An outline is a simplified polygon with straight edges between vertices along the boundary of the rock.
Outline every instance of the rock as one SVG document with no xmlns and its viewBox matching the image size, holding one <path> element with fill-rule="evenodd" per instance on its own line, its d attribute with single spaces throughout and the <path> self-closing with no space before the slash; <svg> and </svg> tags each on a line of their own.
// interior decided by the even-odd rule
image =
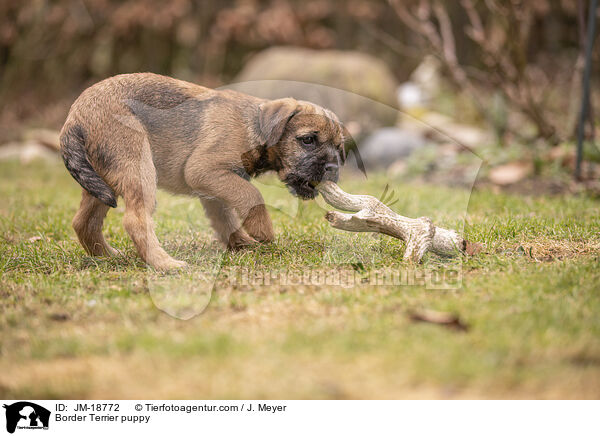
<svg viewBox="0 0 600 436">
<path fill-rule="evenodd" d="M 472 148 L 476 148 L 488 144 L 493 141 L 493 136 L 489 131 L 473 126 L 458 123 L 448 117 L 438 113 L 432 112 L 426 112 L 421 118 L 421 120 L 433 128 L 438 129 L 464 144 Z"/>
<path fill-rule="evenodd" d="M 503 186 L 516 183 L 524 179 L 533 173 L 533 164 L 530 162 L 512 162 L 507 164 L 498 166 L 490 170 L 489 177 L 491 182 L 497 185 Z"/>
<path fill-rule="evenodd" d="M 359 135 L 364 135 L 374 128 L 393 125 L 397 119 L 396 98 L 397 82 L 388 67 L 379 59 L 367 54 L 352 51 L 316 50 L 292 47 L 275 47 L 263 51 L 252 57 L 235 79 L 239 83 L 228 87 L 262 97 L 272 99 L 290 96 L 318 104 L 333 110 L 343 122 L 358 122 L 361 128 Z M 252 83 L 242 84 L 242 82 L 259 81 Z"/>
<path fill-rule="evenodd" d="M 20 159 L 21 163 L 26 164 L 34 160 L 39 159 L 47 161 L 55 161 L 59 159 L 59 154 L 54 151 L 52 151 L 46 146 L 40 144 L 34 141 L 27 141 L 23 142 L 12 142 L 0 146 L 0 160 Z"/>
<path fill-rule="evenodd" d="M 413 111 L 417 109 L 426 108 L 433 97 L 439 93 L 441 78 L 440 72 L 441 64 L 439 60 L 429 54 L 413 72 L 410 77 L 410 80 L 400 85 L 397 90 L 397 97 L 399 105 L 402 110 Z"/>
<path fill-rule="evenodd" d="M 29 141 L 38 143 L 51 149 L 51 150 L 58 151 L 60 150 L 59 136 L 59 132 L 55 130 L 38 128 L 39 129 L 31 129 L 26 131 L 23 135 L 23 141 L 27 142 Z"/>
<path fill-rule="evenodd" d="M 418 119 L 408 116 L 402 117 L 401 124 L 404 129 L 420 133 L 433 140 L 440 142 L 447 142 L 450 140 L 455 140 L 468 147 L 474 149 L 487 145 L 494 141 L 494 137 L 492 133 L 488 131 L 474 126 L 457 123 L 451 118 L 445 115 L 431 111 L 425 111 L 419 114 Z"/>
<path fill-rule="evenodd" d="M 399 105 L 402 110 L 411 111 L 425 107 L 430 98 L 418 84 L 409 81 L 402 84 L 397 90 L 397 97 Z"/>
<path fill-rule="evenodd" d="M 427 55 L 413 72 L 410 77 L 410 81 L 419 86 L 428 96 L 433 97 L 439 92 L 441 85 L 441 73 L 442 65 L 440 60 L 431 55 Z"/>
<path fill-rule="evenodd" d="M 358 147 L 361 158 L 367 170 L 371 170 L 377 168 L 387 168 L 398 162 L 398 160 L 409 156 L 412 152 L 426 144 L 425 139 L 419 134 L 392 127 L 379 129 L 374 132 L 361 142 Z"/>
</svg>

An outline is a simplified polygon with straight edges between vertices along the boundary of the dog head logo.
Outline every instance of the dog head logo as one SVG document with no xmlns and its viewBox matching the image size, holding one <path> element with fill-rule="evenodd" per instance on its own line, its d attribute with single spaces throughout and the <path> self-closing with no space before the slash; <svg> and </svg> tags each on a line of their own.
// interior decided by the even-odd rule
<svg viewBox="0 0 600 436">
<path fill-rule="evenodd" d="M 9 433 L 14 433 L 16 429 L 48 429 L 50 414 L 51 412 L 45 408 L 30 402 L 23 401 L 3 406 L 6 410 L 6 428 Z"/>
</svg>

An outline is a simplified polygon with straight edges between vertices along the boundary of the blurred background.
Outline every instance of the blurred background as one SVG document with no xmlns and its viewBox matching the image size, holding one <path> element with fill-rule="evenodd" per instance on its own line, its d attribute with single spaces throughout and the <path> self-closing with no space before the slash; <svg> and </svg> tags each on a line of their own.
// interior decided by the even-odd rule
<svg viewBox="0 0 600 436">
<path fill-rule="evenodd" d="M 589 44 L 587 23 L 599 15 L 591 0 L 263 0 L 127 0 L 0 0 L 0 346 L 0 398 L 599 398 L 600 389 L 600 231 L 600 157 L 594 136 L 600 115 L 600 42 Z M 392 237 L 333 230 L 323 218 L 327 206 L 321 199 L 303 203 L 288 194 L 279 179 L 268 174 L 254 181 L 264 196 L 276 230 L 276 242 L 237 252 L 224 252 L 216 245 L 199 201 L 160 192 L 155 217 L 158 238 L 169 254 L 194 266 L 190 274 L 168 275 L 187 289 L 206 291 L 205 280 L 215 280 L 209 310 L 186 322 L 169 317 L 189 315 L 185 293 L 143 264 L 122 225 L 123 202 L 105 218 L 104 235 L 124 255 L 108 258 L 86 256 L 70 224 L 79 204 L 80 188 L 64 168 L 58 149 L 58 133 L 74 100 L 89 85 L 116 74 L 144 71 L 164 74 L 214 88 L 231 88 L 270 98 L 294 96 L 327 106 L 338 114 L 358 144 L 368 178 L 350 161 L 339 182 L 346 192 L 375 195 L 405 217 L 429 216 L 437 226 L 459 230 L 467 239 L 487 246 L 481 255 L 450 258 L 428 255 L 421 266 L 403 262 L 404 245 Z M 346 286 L 306 280 L 306 271 L 347 271 L 357 280 Z M 376 275 L 400 272 L 408 281 L 387 285 L 376 282 Z M 584 129 L 577 129 L 584 95 L 591 99 Z M 583 93 L 585 59 L 591 59 L 591 90 Z M 575 177 L 578 137 L 583 140 L 580 177 Z M 423 278 L 432 277 L 453 289 L 432 290 Z M 298 272 L 303 282 L 271 280 Z M 208 303 L 203 293 L 193 308 L 196 314 Z"/>
<path fill-rule="evenodd" d="M 419 175 L 435 169 L 461 175 L 460 154 L 466 146 L 486 162 L 479 182 L 508 187 L 534 178 L 537 182 L 518 184 L 521 190 L 597 189 L 599 151 L 593 144 L 594 122 L 586 122 L 582 183 L 573 184 L 576 129 L 581 106 L 585 39 L 589 4 L 587 0 L 465 0 L 452 2 L 434 0 L 380 1 L 270 0 L 201 1 L 103 0 L 4 0 L 0 5 L 0 143 L 9 143 L 0 155 L 43 154 L 43 148 L 35 149 L 35 143 L 52 146 L 71 103 L 83 89 L 99 80 L 120 73 L 147 71 L 164 74 L 212 87 L 253 80 L 300 81 L 343 89 L 402 111 L 402 120 L 398 120 L 397 111 L 372 111 L 360 103 L 336 102 L 331 98 L 320 101 L 335 110 L 359 140 L 367 164 L 411 177 L 411 168 L 418 165 Z M 600 44 L 595 44 L 592 54 L 592 91 L 598 87 Z M 297 90 L 281 85 L 274 93 L 295 95 Z M 591 93 L 591 120 L 600 95 Z M 259 93 L 270 97 L 268 86 Z"/>
</svg>

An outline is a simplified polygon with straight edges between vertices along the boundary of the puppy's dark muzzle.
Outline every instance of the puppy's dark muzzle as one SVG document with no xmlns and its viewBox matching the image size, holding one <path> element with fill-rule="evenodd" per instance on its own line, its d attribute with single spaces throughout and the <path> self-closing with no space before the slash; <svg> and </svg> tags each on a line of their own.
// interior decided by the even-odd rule
<svg viewBox="0 0 600 436">
<path fill-rule="evenodd" d="M 322 181 L 330 181 L 335 182 L 337 183 L 339 176 L 339 166 L 333 163 L 329 163 L 325 165 L 324 170 L 324 174 L 322 178 Z"/>
</svg>

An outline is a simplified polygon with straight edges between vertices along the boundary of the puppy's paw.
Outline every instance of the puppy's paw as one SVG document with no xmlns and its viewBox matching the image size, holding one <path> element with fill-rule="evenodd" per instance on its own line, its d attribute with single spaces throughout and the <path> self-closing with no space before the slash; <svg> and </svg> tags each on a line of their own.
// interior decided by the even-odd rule
<svg viewBox="0 0 600 436">
<path fill-rule="evenodd" d="M 82 244 L 87 252 L 92 256 L 105 257 L 119 257 L 123 256 L 123 253 L 104 242 L 97 242 L 92 244 Z"/>
<path fill-rule="evenodd" d="M 234 251 L 240 250 L 258 243 L 255 239 L 251 237 L 242 230 L 237 230 L 230 235 L 229 240 L 227 246 L 228 249 Z"/>
<path fill-rule="evenodd" d="M 107 245 L 107 247 L 105 249 L 105 255 L 111 257 L 121 257 L 123 256 L 123 252 L 109 245 Z"/>
<path fill-rule="evenodd" d="M 268 243 L 273 241 L 274 237 L 273 230 L 271 229 L 265 228 L 267 229 L 252 229 L 252 231 L 248 230 L 249 235 L 257 241 L 261 243 Z"/>
<path fill-rule="evenodd" d="M 264 204 L 261 204 L 253 207 L 244 221 L 243 225 L 249 235 L 256 240 L 260 242 L 271 242 L 274 238 L 274 234 L 270 217 Z"/>
<path fill-rule="evenodd" d="M 185 268 L 189 265 L 185 261 L 181 261 L 168 257 L 170 258 L 165 258 L 154 262 L 150 265 L 155 269 L 161 271 L 171 271 Z"/>
<path fill-rule="evenodd" d="M 188 267 L 189 266 L 187 262 L 173 259 L 173 261 L 171 264 L 170 269 L 183 269 Z"/>
</svg>

